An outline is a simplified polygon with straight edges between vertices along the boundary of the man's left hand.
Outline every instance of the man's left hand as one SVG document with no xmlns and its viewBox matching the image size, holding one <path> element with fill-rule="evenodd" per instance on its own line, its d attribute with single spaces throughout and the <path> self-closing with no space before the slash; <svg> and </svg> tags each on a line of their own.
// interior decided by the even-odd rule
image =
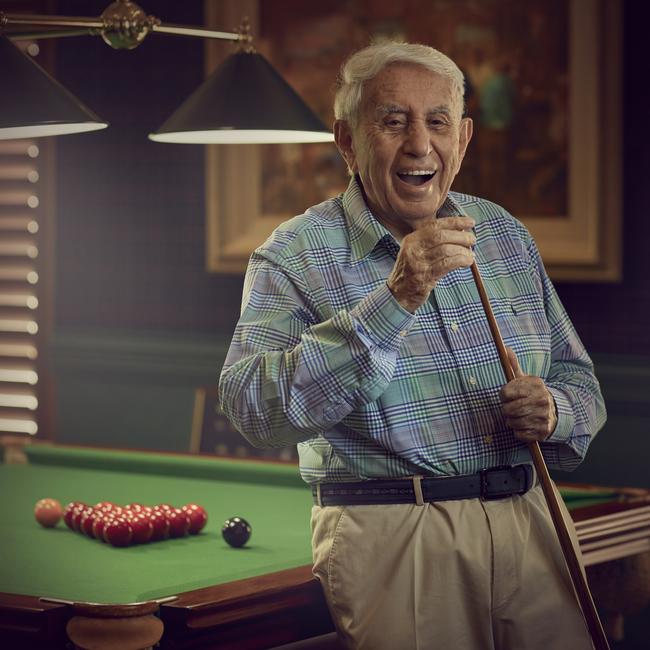
<svg viewBox="0 0 650 650">
<path fill-rule="evenodd" d="M 542 441 L 548 438 L 553 432 L 557 423 L 557 416 L 555 402 L 551 394 L 542 379 L 536 376 L 526 375 L 522 371 L 515 353 L 512 349 L 507 348 L 508 356 L 516 378 L 504 385 L 500 392 L 503 413 L 506 419 L 506 424 L 514 431 L 515 437 L 525 442 Z"/>
</svg>

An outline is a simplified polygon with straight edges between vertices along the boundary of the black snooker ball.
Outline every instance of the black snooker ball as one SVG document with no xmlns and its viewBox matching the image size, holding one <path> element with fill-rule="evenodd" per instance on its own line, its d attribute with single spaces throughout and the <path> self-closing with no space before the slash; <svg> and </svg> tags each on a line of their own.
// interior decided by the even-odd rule
<svg viewBox="0 0 650 650">
<path fill-rule="evenodd" d="M 249 523 L 241 517 L 236 516 L 228 519 L 225 522 L 222 529 L 222 535 L 225 541 L 232 547 L 238 548 L 244 545 L 250 538 L 252 531 L 252 529 Z"/>
</svg>

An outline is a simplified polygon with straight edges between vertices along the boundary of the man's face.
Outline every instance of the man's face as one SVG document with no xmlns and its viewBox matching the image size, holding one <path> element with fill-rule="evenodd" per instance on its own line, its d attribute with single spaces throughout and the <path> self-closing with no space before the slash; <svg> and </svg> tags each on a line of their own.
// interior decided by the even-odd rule
<svg viewBox="0 0 650 650">
<path fill-rule="evenodd" d="M 394 233 L 403 236 L 434 216 L 442 204 L 459 169 L 472 133 L 472 122 L 467 118 L 461 119 L 461 110 L 449 80 L 418 65 L 397 63 L 386 67 L 364 86 L 359 122 L 353 130 L 347 122 L 337 121 L 335 125 L 336 142 L 350 169 L 360 177 L 368 204 L 375 217 Z"/>
</svg>

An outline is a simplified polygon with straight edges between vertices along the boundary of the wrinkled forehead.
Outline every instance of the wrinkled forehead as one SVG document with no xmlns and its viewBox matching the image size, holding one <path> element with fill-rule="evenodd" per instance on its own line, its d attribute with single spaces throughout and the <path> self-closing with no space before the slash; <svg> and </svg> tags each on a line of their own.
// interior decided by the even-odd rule
<svg viewBox="0 0 650 650">
<path fill-rule="evenodd" d="M 462 112 L 462 98 L 455 88 L 452 80 L 448 77 L 417 64 L 405 63 L 392 63 L 384 68 L 374 77 L 364 84 L 361 105 L 361 115 L 371 118 L 388 112 L 393 108 L 399 112 L 417 113 L 426 115 L 435 112 L 446 112 L 451 116 L 460 119 Z"/>
</svg>

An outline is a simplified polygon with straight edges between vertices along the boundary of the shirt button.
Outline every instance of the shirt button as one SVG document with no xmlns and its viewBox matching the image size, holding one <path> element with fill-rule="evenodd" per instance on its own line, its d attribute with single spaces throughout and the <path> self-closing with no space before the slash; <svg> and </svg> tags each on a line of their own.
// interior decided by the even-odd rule
<svg viewBox="0 0 650 650">
<path fill-rule="evenodd" d="M 457 323 L 453 322 L 452 322 L 450 326 L 452 331 L 456 333 L 459 329 L 459 325 Z"/>
<path fill-rule="evenodd" d="M 403 330 L 398 334 L 402 337 L 406 337 L 408 335 L 408 331 L 407 330 Z"/>
<path fill-rule="evenodd" d="M 489 445 L 493 443 L 493 436 L 488 434 L 484 436 L 484 440 L 485 444 Z"/>
<path fill-rule="evenodd" d="M 471 385 L 475 385 L 477 384 L 477 380 L 474 376 L 470 376 L 468 379 L 468 380 Z"/>
</svg>

